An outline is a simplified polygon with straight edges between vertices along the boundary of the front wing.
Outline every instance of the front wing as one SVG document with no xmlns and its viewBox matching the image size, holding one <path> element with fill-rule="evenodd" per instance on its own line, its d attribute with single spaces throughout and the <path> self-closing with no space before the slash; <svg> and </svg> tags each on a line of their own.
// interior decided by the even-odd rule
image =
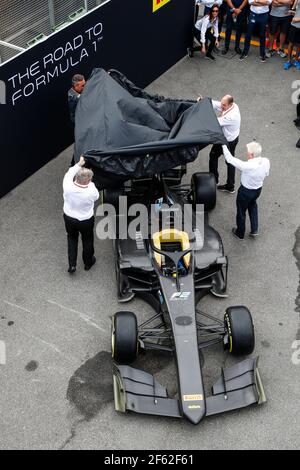
<svg viewBox="0 0 300 470">
<path fill-rule="evenodd" d="M 117 365 L 115 362 L 113 374 L 115 409 L 122 412 L 129 411 L 138 413 L 158 415 L 173 417 L 183 417 L 181 409 L 181 400 L 174 398 L 169 398 L 166 388 L 156 381 L 152 375 L 146 372 L 124 365 Z M 221 376 L 212 388 L 212 396 L 205 397 L 206 415 L 207 416 L 246 407 L 253 404 L 261 404 L 265 402 L 266 398 L 258 368 L 258 357 L 256 358 L 249 358 L 228 368 L 222 370 Z M 190 403 L 191 409 L 200 407 L 198 400 Z"/>
</svg>

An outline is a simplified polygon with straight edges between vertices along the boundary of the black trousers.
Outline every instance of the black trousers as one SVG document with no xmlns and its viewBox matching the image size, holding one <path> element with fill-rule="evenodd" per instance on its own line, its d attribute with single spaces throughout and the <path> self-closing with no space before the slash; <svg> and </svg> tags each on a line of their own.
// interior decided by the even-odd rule
<svg viewBox="0 0 300 470">
<path fill-rule="evenodd" d="M 223 153 L 222 146 L 218 144 L 212 146 L 209 156 L 209 171 L 214 174 L 217 183 L 219 182 L 218 163 L 218 159 Z M 235 168 L 233 165 L 225 163 L 227 164 L 227 180 L 226 184 L 229 189 L 234 189 L 235 181 Z M 228 147 L 230 151 L 233 156 L 235 155 L 235 149 L 239 140 L 238 136 L 234 141 L 228 143 Z"/>
<path fill-rule="evenodd" d="M 232 13 L 229 6 L 227 6 L 226 26 L 225 43 L 225 48 L 229 48 L 233 26 L 233 18 Z M 241 13 L 236 17 L 236 28 L 235 43 L 235 47 L 239 47 L 240 45 L 240 41 L 242 33 L 242 29 L 245 16 L 245 9 L 243 9 Z"/>
<path fill-rule="evenodd" d="M 245 230 L 246 211 L 248 210 L 250 221 L 251 228 L 251 232 L 258 232 L 258 209 L 256 201 L 260 195 L 262 188 L 254 189 L 248 189 L 241 185 L 238 191 L 236 203 L 237 209 L 236 221 L 237 227 L 236 233 L 240 238 L 244 238 Z"/>
<path fill-rule="evenodd" d="M 68 254 L 69 266 L 76 266 L 77 262 L 78 244 L 78 238 L 80 233 L 82 240 L 83 249 L 82 256 L 83 261 L 85 266 L 91 266 L 94 253 L 94 216 L 87 220 L 80 221 L 74 218 L 68 216 L 64 214 L 65 227 L 66 227 L 68 243 Z"/>
<path fill-rule="evenodd" d="M 207 29 L 205 37 L 205 43 L 208 44 L 207 52 L 209 55 L 213 51 L 214 45 L 215 47 L 216 38 L 211 31 L 210 27 L 209 29 Z M 198 29 L 194 27 L 194 35 L 199 42 L 203 45 L 201 42 L 201 33 Z M 197 47 L 191 47 L 192 51 L 202 50 L 200 46 L 195 46 Z"/>
</svg>

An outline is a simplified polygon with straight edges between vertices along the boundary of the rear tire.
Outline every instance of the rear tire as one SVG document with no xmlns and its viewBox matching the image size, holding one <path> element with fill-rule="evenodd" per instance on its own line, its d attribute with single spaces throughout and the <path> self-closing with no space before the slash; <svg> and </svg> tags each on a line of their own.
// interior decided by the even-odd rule
<svg viewBox="0 0 300 470">
<path fill-rule="evenodd" d="M 226 334 L 228 338 L 228 342 L 226 346 L 230 353 L 234 355 L 248 355 L 253 352 L 255 344 L 254 327 L 250 311 L 245 306 L 235 306 L 227 308 L 224 318 L 225 328 Z"/>
<path fill-rule="evenodd" d="M 123 188 L 119 188 L 121 189 L 104 189 L 103 192 L 103 203 L 106 204 L 110 204 L 114 206 L 118 215 L 119 211 L 119 198 L 120 196 L 124 196 L 124 192 Z"/>
<path fill-rule="evenodd" d="M 195 209 L 197 204 L 203 204 L 205 211 L 209 211 L 215 208 L 216 204 L 216 181 L 214 175 L 211 173 L 206 173 L 194 173 L 191 180 L 192 198 L 194 207 Z"/>
<path fill-rule="evenodd" d="M 116 362 L 129 364 L 133 362 L 137 357 L 138 353 L 138 329 L 136 316 L 134 313 L 127 311 L 120 311 L 115 314 L 112 319 L 112 357 Z"/>
</svg>

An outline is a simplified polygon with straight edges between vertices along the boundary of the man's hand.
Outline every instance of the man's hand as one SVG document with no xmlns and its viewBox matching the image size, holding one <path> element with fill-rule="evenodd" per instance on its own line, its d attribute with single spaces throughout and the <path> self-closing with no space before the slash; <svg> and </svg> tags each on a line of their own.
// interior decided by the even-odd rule
<svg viewBox="0 0 300 470">
<path fill-rule="evenodd" d="M 204 55 L 206 52 L 205 44 L 204 46 L 203 44 L 201 51 Z"/>
<path fill-rule="evenodd" d="M 201 101 L 203 99 L 202 95 L 199 95 L 197 99 L 197 102 Z"/>
<path fill-rule="evenodd" d="M 85 160 L 82 154 L 80 157 L 79 164 L 80 166 L 84 166 L 85 164 Z"/>
<path fill-rule="evenodd" d="M 217 39 L 215 42 L 215 46 L 218 47 L 219 47 L 219 42 Z"/>
</svg>

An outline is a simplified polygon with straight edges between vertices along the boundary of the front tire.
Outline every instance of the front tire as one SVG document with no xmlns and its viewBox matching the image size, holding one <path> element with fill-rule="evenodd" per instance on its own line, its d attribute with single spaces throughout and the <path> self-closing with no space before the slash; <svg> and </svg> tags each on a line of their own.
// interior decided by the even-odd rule
<svg viewBox="0 0 300 470">
<path fill-rule="evenodd" d="M 112 319 L 112 357 L 117 363 L 130 364 L 137 358 L 138 352 L 138 329 L 136 316 L 134 313 L 127 311 L 120 311 L 115 314 Z"/>
<path fill-rule="evenodd" d="M 226 333 L 224 338 L 226 338 L 225 349 L 229 349 L 229 352 L 235 355 L 248 355 L 253 352 L 255 344 L 254 327 L 250 311 L 245 306 L 235 306 L 227 308 L 224 318 L 225 328 Z"/>
</svg>

